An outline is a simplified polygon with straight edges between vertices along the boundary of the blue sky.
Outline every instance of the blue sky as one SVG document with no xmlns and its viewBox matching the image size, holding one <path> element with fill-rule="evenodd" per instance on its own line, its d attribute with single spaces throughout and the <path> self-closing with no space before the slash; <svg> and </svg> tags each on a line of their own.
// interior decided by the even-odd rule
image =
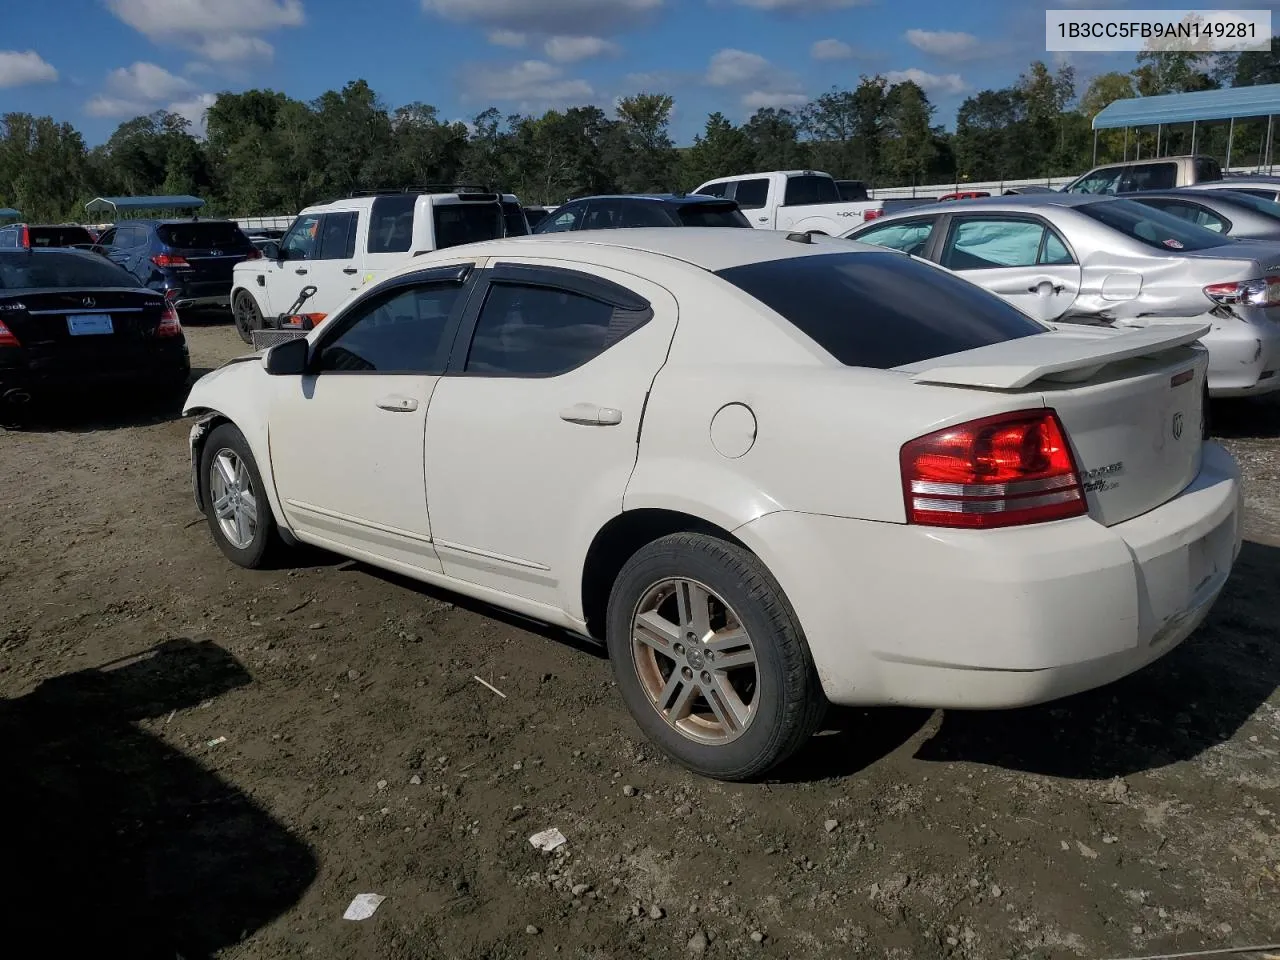
<svg viewBox="0 0 1280 960">
<path fill-rule="evenodd" d="M 91 144 L 103 141 L 122 120 L 159 108 L 173 109 L 197 121 L 216 92 L 266 86 L 306 100 L 357 77 L 366 79 L 390 108 L 416 99 L 437 105 L 445 119 L 466 119 L 492 104 L 506 112 L 528 112 L 592 101 L 606 107 L 619 96 L 643 90 L 669 92 L 677 99 L 673 131 L 679 143 L 689 143 L 713 109 L 741 121 L 758 106 L 794 106 L 834 85 L 852 87 L 863 72 L 917 80 L 938 108 L 936 119 L 951 127 L 958 104 L 972 91 L 1011 84 L 1032 59 L 1044 59 L 1045 6 L 1117 6 L 1116 2 L 1014 0 L 508 0 L 6 0 L 0 37 L 0 110 L 48 114 L 78 126 Z M 1133 65 L 1131 56 L 1073 55 L 1081 76 Z"/>
</svg>

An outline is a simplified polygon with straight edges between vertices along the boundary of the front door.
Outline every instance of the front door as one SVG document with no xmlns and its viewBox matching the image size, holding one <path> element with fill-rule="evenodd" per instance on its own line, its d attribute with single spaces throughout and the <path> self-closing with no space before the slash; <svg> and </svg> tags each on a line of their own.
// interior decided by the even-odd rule
<svg viewBox="0 0 1280 960">
<path fill-rule="evenodd" d="M 941 265 L 958 272 L 966 279 L 990 290 L 1038 320 L 1053 322 L 1067 312 L 1078 296 L 1081 284 L 1081 268 L 1065 242 L 1053 228 L 1037 217 L 1014 215 L 991 214 L 952 217 L 940 258 Z"/>
<path fill-rule="evenodd" d="M 281 377 L 276 385 L 269 423 L 270 456 L 279 498 L 290 526 L 304 540 L 373 562 L 440 572 L 427 511 L 424 465 L 424 434 L 427 409 L 446 361 L 467 294 L 470 264 L 409 274 L 373 290 L 342 313 L 312 344 L 311 371 L 300 377 Z"/>
<path fill-rule="evenodd" d="M 594 267 L 590 275 L 532 259 L 497 264 L 469 304 L 448 373 L 436 387 L 427 421 L 426 473 L 433 537 L 447 575 L 563 610 L 580 609 L 579 564 L 592 535 L 618 511 L 637 457 L 640 421 L 651 383 L 665 361 L 677 321 L 676 301 L 663 287 L 630 274 Z"/>
<path fill-rule="evenodd" d="M 293 305 L 303 287 L 313 283 L 311 276 L 318 244 L 322 214 L 304 214 L 297 217 L 280 243 L 280 256 L 278 260 L 264 264 L 262 272 L 266 275 L 268 295 L 266 299 L 272 316 L 286 313 Z M 312 304 L 307 303 L 306 310 L 316 309 Z"/>
</svg>

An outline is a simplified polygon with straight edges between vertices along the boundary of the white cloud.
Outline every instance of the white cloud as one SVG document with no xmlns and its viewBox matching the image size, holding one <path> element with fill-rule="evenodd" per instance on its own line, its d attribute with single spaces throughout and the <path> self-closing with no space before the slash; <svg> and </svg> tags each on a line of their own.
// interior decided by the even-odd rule
<svg viewBox="0 0 1280 960">
<path fill-rule="evenodd" d="M 278 29 L 301 26 L 306 20 L 302 0 L 183 0 L 106 0 L 107 5 L 118 18 L 158 44 L 177 44 L 197 51 L 210 60 L 225 62 L 271 58 L 275 49 L 259 35 Z"/>
<path fill-rule="evenodd" d="M 173 74 L 157 65 L 145 62 L 135 62 L 134 64 L 111 71 L 107 76 L 106 89 L 111 96 L 136 100 L 157 101 L 177 97 L 190 92 L 193 88 L 191 81 Z"/>
<path fill-rule="evenodd" d="M 801 107 L 809 101 L 809 97 L 801 93 L 787 93 L 769 92 L 756 90 L 743 95 L 741 99 L 742 106 L 750 110 L 757 110 L 763 108 L 773 108 L 777 109 Z"/>
<path fill-rule="evenodd" d="M 823 11 L 867 5 L 875 0 L 731 0 L 736 4 L 756 9 L 768 11 L 801 12 L 812 12 Z"/>
<path fill-rule="evenodd" d="M 21 51 L 0 51 L 0 88 L 5 88 L 56 81 L 59 75 L 56 69 L 33 50 Z"/>
<path fill-rule="evenodd" d="M 506 67 L 495 67 L 491 65 L 475 65 L 463 71 L 462 79 L 462 95 L 465 100 L 489 105 L 501 102 L 514 102 L 523 110 L 560 105 L 588 103 L 595 97 L 595 91 L 587 81 L 565 77 L 562 69 L 545 61 L 528 60 Z"/>
<path fill-rule="evenodd" d="M 976 36 L 965 32 L 933 31 L 912 29 L 905 32 L 905 39 L 913 46 L 926 53 L 946 59 L 961 60 L 970 59 L 982 56 L 984 46 Z"/>
<path fill-rule="evenodd" d="M 129 118 L 148 113 L 151 107 L 145 102 L 135 101 L 99 94 L 91 98 L 85 105 L 84 109 L 88 115 L 96 117 Z"/>
<path fill-rule="evenodd" d="M 913 67 L 900 71 L 891 71 L 885 74 L 886 79 L 892 84 L 910 81 L 915 83 L 928 93 L 957 94 L 967 90 L 968 86 L 960 75 L 953 73 L 941 75 L 933 74 Z"/>
<path fill-rule="evenodd" d="M 665 0 L 534 0 L 421 0 L 424 11 L 459 22 L 474 24 L 489 28 L 540 33 L 580 33 L 607 34 L 634 23 L 664 7 Z"/>
<path fill-rule="evenodd" d="M 112 70 L 107 76 L 104 91 L 90 99 L 83 108 L 90 116 L 129 118 L 149 113 L 167 104 L 164 108 L 192 120 L 193 130 L 203 135 L 204 123 L 203 115 L 216 99 L 212 93 L 196 93 L 196 87 L 190 80 L 176 75 L 154 64 L 136 61 L 133 65 Z"/>
<path fill-rule="evenodd" d="M 749 84 L 776 72 L 776 68 L 765 58 L 758 54 L 735 49 L 723 49 L 714 54 L 710 60 L 706 76 L 707 82 L 713 86 L 722 87 Z"/>
<path fill-rule="evenodd" d="M 629 90 L 653 92 L 660 91 L 668 91 L 700 81 L 701 77 L 697 75 L 692 75 L 677 71 L 631 72 L 623 77 L 622 86 Z"/>
<path fill-rule="evenodd" d="M 811 46 L 811 57 L 815 60 L 824 61 L 843 60 L 852 58 L 854 54 L 853 48 L 848 44 L 837 39 L 832 38 L 818 41 Z"/>
<path fill-rule="evenodd" d="M 520 48 L 526 46 L 527 38 L 525 33 L 504 29 L 490 31 L 486 38 L 493 45 L 511 48 Z"/>
<path fill-rule="evenodd" d="M 544 48 L 548 58 L 561 63 L 569 63 L 606 55 L 618 55 L 622 48 L 616 43 L 599 37 L 589 36 L 561 36 L 551 36 L 546 42 Z"/>
<path fill-rule="evenodd" d="M 209 93 L 203 93 L 189 99 L 170 103 L 167 108 L 169 112 L 178 114 L 186 118 L 191 124 L 190 133 L 201 138 L 205 136 L 207 124 L 207 111 L 216 101 L 216 95 Z"/>
</svg>

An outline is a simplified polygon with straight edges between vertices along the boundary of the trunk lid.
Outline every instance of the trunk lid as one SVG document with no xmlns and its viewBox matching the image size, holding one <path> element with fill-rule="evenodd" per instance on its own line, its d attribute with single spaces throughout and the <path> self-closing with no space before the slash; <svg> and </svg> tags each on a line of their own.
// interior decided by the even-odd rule
<svg viewBox="0 0 1280 960">
<path fill-rule="evenodd" d="M 25 349 L 36 351 L 52 349 L 98 353 L 150 342 L 159 324 L 164 308 L 163 298 L 154 292 L 141 289 L 86 289 L 72 290 L 61 289 L 32 289 L 9 291 L 0 297 L 0 317 Z"/>
<path fill-rule="evenodd" d="M 1105 525 L 1117 524 L 1156 508 L 1181 492 L 1200 471 L 1203 439 L 1208 355 L 1193 343 L 1209 329 L 1207 324 L 1168 324 L 1133 330 L 1064 328 L 899 368 L 920 382 L 1025 394 L 1031 405 L 1043 405 L 1056 410 L 1079 467 L 1091 518 Z"/>
<path fill-rule="evenodd" d="M 197 282 L 231 282 L 235 265 L 242 262 L 249 256 L 252 245 L 236 224 L 229 222 L 198 221 L 190 223 L 160 225 L 156 233 L 166 247 L 164 253 L 185 260 L 186 266 L 176 265 L 170 268 L 179 276 Z"/>
</svg>

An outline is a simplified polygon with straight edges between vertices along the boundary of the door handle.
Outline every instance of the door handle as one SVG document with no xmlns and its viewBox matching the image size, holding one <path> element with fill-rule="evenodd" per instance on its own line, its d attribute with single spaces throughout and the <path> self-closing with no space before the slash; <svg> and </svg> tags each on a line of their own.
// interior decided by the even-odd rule
<svg viewBox="0 0 1280 960">
<path fill-rule="evenodd" d="M 577 403 L 560 411 L 560 418 L 567 422 L 581 425 L 600 426 L 620 425 L 623 421 L 622 411 L 615 408 L 601 406 L 591 403 Z"/>
<path fill-rule="evenodd" d="M 1052 284 L 1046 281 L 1034 285 L 1029 287 L 1027 292 L 1038 294 L 1042 292 L 1043 288 L 1047 286 L 1051 288 L 1052 293 L 1056 295 L 1062 293 L 1064 286 L 1063 284 Z"/>
<path fill-rule="evenodd" d="M 348 267 L 343 269 L 343 273 L 349 275 L 353 275 L 359 272 L 357 268 L 352 267 Z"/>
<path fill-rule="evenodd" d="M 763 223 L 769 223 L 769 217 L 759 217 L 756 222 Z"/>
<path fill-rule="evenodd" d="M 297 268 L 294 272 L 298 275 L 308 275 L 308 270 L 304 268 Z"/>
<path fill-rule="evenodd" d="M 393 395 L 379 399 L 376 403 L 377 407 L 381 409 L 393 412 L 412 412 L 416 410 L 418 406 L 418 401 L 412 398 Z"/>
</svg>

